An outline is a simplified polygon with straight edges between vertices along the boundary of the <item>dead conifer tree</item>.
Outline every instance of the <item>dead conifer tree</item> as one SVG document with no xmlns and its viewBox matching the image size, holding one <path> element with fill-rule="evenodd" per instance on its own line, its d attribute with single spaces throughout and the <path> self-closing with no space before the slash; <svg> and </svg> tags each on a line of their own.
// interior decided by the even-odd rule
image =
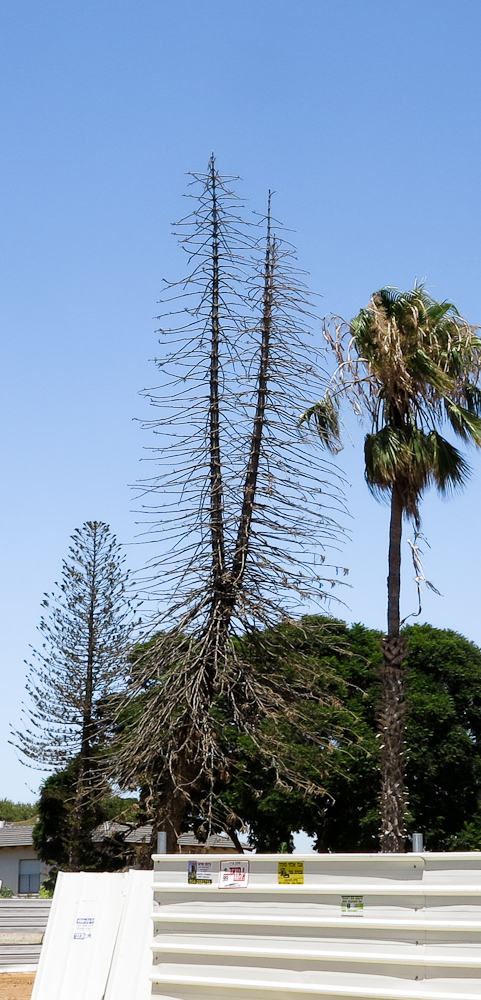
<svg viewBox="0 0 481 1000">
<path fill-rule="evenodd" d="M 142 712 L 124 725 L 114 767 L 125 786 L 147 781 L 159 806 L 156 823 L 167 830 L 168 851 L 175 851 L 186 808 L 198 788 L 209 786 L 209 823 L 213 809 L 215 780 L 228 781 L 232 762 L 218 735 L 219 704 L 235 725 L 250 733 L 281 779 L 296 782 L 273 730 L 262 735 L 262 720 L 288 717 L 303 725 L 301 706 L 310 696 L 323 697 L 312 674 L 305 673 L 294 692 L 276 665 L 259 671 L 243 653 L 242 636 L 261 641 L 264 630 L 295 613 L 305 600 L 324 598 L 325 548 L 339 540 L 340 483 L 333 468 L 317 460 L 297 422 L 298 411 L 322 380 L 314 347 L 308 350 L 301 341 L 312 316 L 308 293 L 294 265 L 292 251 L 274 233 L 269 203 L 265 235 L 241 220 L 241 204 L 231 189 L 232 178 L 219 176 L 213 156 L 206 174 L 193 175 L 195 210 L 177 228 L 191 265 L 187 278 L 167 286 L 168 329 L 162 328 L 162 339 L 174 346 L 157 364 L 164 377 L 162 388 L 145 392 L 153 405 L 164 412 L 146 425 L 167 438 L 166 446 L 153 448 L 152 460 L 167 470 L 144 483 L 143 514 L 151 516 L 147 535 L 161 551 L 150 561 L 144 584 L 161 609 L 152 623 L 158 638 L 132 666 L 131 700 L 140 699 Z M 260 659 L 265 664 L 270 654 L 265 648 Z M 330 738 L 317 734 L 319 745 Z M 229 826 L 224 814 L 218 823 Z"/>
</svg>

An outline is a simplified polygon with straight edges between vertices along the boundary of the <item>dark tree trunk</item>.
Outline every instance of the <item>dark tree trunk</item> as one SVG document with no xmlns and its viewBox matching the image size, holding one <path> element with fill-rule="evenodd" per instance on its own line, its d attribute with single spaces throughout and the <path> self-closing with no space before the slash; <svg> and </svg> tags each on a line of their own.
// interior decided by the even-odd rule
<svg viewBox="0 0 481 1000">
<path fill-rule="evenodd" d="M 271 232 L 271 197 L 269 193 L 261 327 L 261 346 L 257 382 L 256 403 L 243 491 L 242 506 L 231 568 L 226 565 L 224 510 L 224 487 L 221 449 L 219 385 L 222 373 L 220 360 L 221 328 L 219 311 L 220 299 L 220 279 L 219 214 L 217 198 L 215 164 L 212 158 L 210 166 L 210 177 L 212 208 L 212 266 L 210 323 L 211 343 L 209 407 L 210 503 L 210 528 L 212 552 L 212 576 L 213 598 L 205 636 L 206 652 L 203 692 L 205 715 L 212 702 L 216 680 L 223 666 L 228 646 L 230 624 L 242 584 L 250 546 L 252 521 L 258 478 L 262 441 L 265 424 L 270 360 L 270 341 L 273 323 L 274 273 L 277 250 Z M 177 837 L 181 832 L 188 799 L 178 786 L 173 786 L 171 805 L 167 805 L 165 816 L 168 854 L 177 850 Z M 189 769 L 188 754 L 184 764 Z M 243 850 L 237 840 L 237 850 Z M 180 772 L 181 782 L 185 774 Z"/>
<path fill-rule="evenodd" d="M 180 788 L 172 783 L 171 787 L 167 790 L 167 796 L 168 804 L 164 814 L 165 819 L 163 827 L 166 833 L 166 852 L 170 854 L 179 852 L 178 839 L 183 829 L 183 824 L 187 801 Z"/>
<path fill-rule="evenodd" d="M 387 633 L 390 638 L 399 636 L 400 622 L 400 587 L 402 520 L 403 512 L 402 494 L 398 486 L 394 485 L 392 490 L 389 546 L 388 561 L 388 608 Z"/>
<path fill-rule="evenodd" d="M 166 854 L 179 853 L 178 838 L 184 830 L 184 819 L 188 807 L 190 793 L 198 775 L 198 766 L 185 747 L 179 754 L 177 762 L 176 771 L 161 782 L 161 790 L 157 789 L 153 794 L 158 804 L 154 814 L 151 846 L 153 853 L 157 853 L 157 834 L 162 831 L 166 833 Z"/>
<path fill-rule="evenodd" d="M 209 636 L 205 668 L 204 699 L 208 706 L 212 700 L 219 660 L 222 656 L 226 633 L 226 618 L 224 610 L 226 577 L 225 555 L 224 494 L 220 437 L 220 417 L 219 382 L 221 375 L 220 353 L 221 331 L 219 308 L 220 287 L 219 210 L 217 196 L 217 176 L 213 156 L 210 162 L 210 192 L 212 204 L 212 244 L 211 248 L 212 266 L 210 327 L 211 338 L 209 417 L 210 493 L 210 526 L 212 553 L 212 581 L 213 599 L 207 632 Z"/>
<path fill-rule="evenodd" d="M 274 292 L 273 283 L 275 260 L 275 255 L 271 231 L 271 193 L 269 193 L 267 224 L 267 234 L 264 273 L 264 286 L 263 297 L 261 355 L 257 383 L 257 398 L 243 496 L 243 502 L 236 543 L 231 575 L 234 597 L 242 581 L 249 548 L 252 520 L 257 483 L 263 433 L 265 425 L 268 388 L 268 379 L 270 360 L 270 343 L 273 320 L 273 304 Z"/>
<path fill-rule="evenodd" d="M 96 648 L 95 621 L 95 607 L 97 596 L 97 531 L 94 529 L 91 573 L 88 629 L 88 645 L 83 712 L 83 717 L 79 771 L 76 793 L 76 801 L 72 816 L 69 856 L 70 870 L 78 871 L 84 863 L 85 849 L 89 852 L 92 827 L 93 801 L 92 774 L 93 714 L 93 677 Z"/>
<path fill-rule="evenodd" d="M 395 485 L 392 491 L 389 551 L 388 592 L 388 634 L 383 641 L 383 666 L 381 670 L 382 700 L 379 720 L 381 740 L 381 791 L 380 796 L 381 818 L 381 850 L 386 853 L 404 852 L 406 839 L 405 818 L 407 799 L 404 780 L 405 764 L 405 729 L 406 717 L 404 660 L 406 653 L 406 641 L 400 634 L 400 592 L 401 546 L 403 506 L 401 489 Z"/>
<path fill-rule="evenodd" d="M 209 190 L 211 202 L 211 263 L 210 306 L 210 371 L 208 425 L 210 519 L 210 528 L 212 559 L 212 601 L 204 638 L 205 656 L 200 693 L 203 711 L 207 712 L 212 702 L 219 665 L 225 654 L 229 620 L 225 605 L 226 580 L 224 508 L 224 490 L 222 466 L 220 412 L 220 382 L 222 375 L 220 354 L 222 333 L 220 315 L 220 224 L 215 161 L 212 155 L 209 167 Z M 176 774 L 173 780 L 168 780 L 162 798 L 162 825 L 158 828 L 166 831 L 167 853 L 176 853 L 178 849 L 177 839 L 181 832 L 188 803 L 189 780 L 195 771 L 187 749 L 176 763 Z M 182 743 L 187 739 L 188 723 L 179 737 Z"/>
</svg>

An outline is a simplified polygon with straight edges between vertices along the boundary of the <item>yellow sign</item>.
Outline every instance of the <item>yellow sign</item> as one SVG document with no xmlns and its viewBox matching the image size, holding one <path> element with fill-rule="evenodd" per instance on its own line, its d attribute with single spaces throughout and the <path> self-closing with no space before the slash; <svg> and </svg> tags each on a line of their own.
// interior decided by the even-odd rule
<svg viewBox="0 0 481 1000">
<path fill-rule="evenodd" d="M 278 862 L 278 884 L 304 884 L 304 862 L 282 861 L 284 862 Z"/>
</svg>

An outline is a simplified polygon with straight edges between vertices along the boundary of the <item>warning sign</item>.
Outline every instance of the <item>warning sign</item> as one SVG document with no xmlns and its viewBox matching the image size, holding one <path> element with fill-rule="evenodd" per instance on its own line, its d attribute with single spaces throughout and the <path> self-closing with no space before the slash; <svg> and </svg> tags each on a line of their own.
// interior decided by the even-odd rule
<svg viewBox="0 0 481 1000">
<path fill-rule="evenodd" d="M 284 862 L 278 862 L 278 884 L 304 884 L 304 862 L 282 861 Z"/>
<path fill-rule="evenodd" d="M 249 878 L 249 861 L 220 861 L 218 888 L 239 887 L 247 887 Z"/>
<path fill-rule="evenodd" d="M 188 863 L 188 884 L 212 884 L 212 862 L 190 861 Z"/>
<path fill-rule="evenodd" d="M 363 916 L 363 895 L 343 895 L 341 898 L 341 912 L 343 915 L 356 916 Z"/>
</svg>

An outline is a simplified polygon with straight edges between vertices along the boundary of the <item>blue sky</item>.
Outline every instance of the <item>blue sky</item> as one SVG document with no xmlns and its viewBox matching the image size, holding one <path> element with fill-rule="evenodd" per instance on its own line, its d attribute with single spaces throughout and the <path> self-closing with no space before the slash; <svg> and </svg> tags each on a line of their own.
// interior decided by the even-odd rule
<svg viewBox="0 0 481 1000">
<path fill-rule="evenodd" d="M 276 190 L 276 213 L 295 233 L 300 265 L 310 271 L 310 286 L 323 294 L 321 310 L 350 317 L 385 283 L 404 288 L 424 277 L 433 296 L 451 299 L 472 323 L 481 323 L 480 246 L 480 5 L 474 0 L 362 0 L 243 0 L 237 4 L 209 0 L 16 0 L 0 13 L 0 63 L 3 148 L 0 184 L 3 288 L 0 303 L 3 344 L 1 537 L 2 689 L 0 728 L 3 767 L 0 797 L 32 798 L 39 778 L 20 765 L 8 743 L 8 723 L 18 724 L 24 687 L 24 660 L 36 639 L 42 593 L 57 580 L 73 529 L 89 518 L 107 521 L 123 543 L 132 543 L 137 531 L 129 486 L 144 474 L 139 462 L 149 437 L 132 418 L 149 414 L 137 391 L 156 382 L 150 359 L 156 354 L 155 316 L 163 277 L 179 277 L 181 260 L 169 225 L 184 214 L 185 172 L 204 168 L 213 149 L 221 172 L 240 175 L 252 208 L 262 211 L 268 187 Z M 444 597 L 425 596 L 423 617 L 437 626 L 455 628 L 481 644 L 478 571 L 481 552 L 478 521 L 481 457 L 473 456 L 474 478 L 465 495 L 447 504 L 430 495 L 423 506 L 423 523 L 431 548 L 426 554 L 426 571 Z M 349 481 L 352 538 L 340 558 L 350 569 L 345 617 L 384 628 L 388 511 L 369 497 L 362 478 L 362 431 L 355 431 L 340 460 Z M 415 610 L 416 597 L 407 566 L 402 614 Z M 145 552 L 127 547 L 130 565 L 140 565 Z"/>
</svg>

